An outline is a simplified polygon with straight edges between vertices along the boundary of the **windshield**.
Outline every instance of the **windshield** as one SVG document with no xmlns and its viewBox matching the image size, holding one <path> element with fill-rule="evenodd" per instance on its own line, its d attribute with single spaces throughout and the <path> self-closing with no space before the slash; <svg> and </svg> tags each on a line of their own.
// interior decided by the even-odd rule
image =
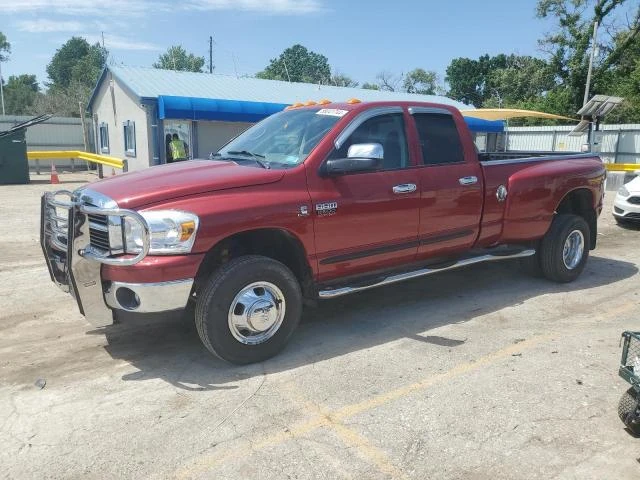
<svg viewBox="0 0 640 480">
<path fill-rule="evenodd" d="M 217 159 L 229 159 L 242 164 L 246 163 L 261 166 L 265 168 L 290 168 L 303 162 L 314 148 L 332 127 L 336 124 L 340 117 L 325 109 L 305 109 L 284 111 L 271 116 L 250 128 L 226 145 L 216 154 L 211 157 Z"/>
</svg>

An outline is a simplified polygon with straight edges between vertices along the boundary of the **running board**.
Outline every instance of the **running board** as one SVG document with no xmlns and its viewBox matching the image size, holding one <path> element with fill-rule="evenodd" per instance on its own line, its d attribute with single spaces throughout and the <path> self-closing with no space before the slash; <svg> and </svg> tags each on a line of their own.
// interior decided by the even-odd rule
<svg viewBox="0 0 640 480">
<path fill-rule="evenodd" d="M 321 290 L 318 294 L 320 299 L 328 299 L 366 290 L 377 287 L 437 273 L 479 263 L 494 261 L 520 258 L 532 256 L 537 252 L 533 249 L 527 249 L 516 253 L 504 255 L 487 254 L 461 260 L 451 265 L 445 266 L 438 268 L 425 268 L 413 271 L 389 276 L 381 280 L 366 285 L 358 286 L 348 286 L 330 289 Z"/>
</svg>

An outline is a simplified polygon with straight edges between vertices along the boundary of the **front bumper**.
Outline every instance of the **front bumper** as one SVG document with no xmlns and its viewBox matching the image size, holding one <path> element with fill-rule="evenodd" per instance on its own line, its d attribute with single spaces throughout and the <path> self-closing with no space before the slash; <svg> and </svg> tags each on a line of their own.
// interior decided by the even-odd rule
<svg viewBox="0 0 640 480">
<path fill-rule="evenodd" d="M 94 201 L 90 203 L 91 193 L 84 189 L 80 195 L 67 191 L 45 193 L 41 200 L 41 228 L 40 241 L 52 281 L 64 291 L 70 293 L 76 300 L 80 311 L 93 326 L 108 326 L 113 323 L 113 308 L 138 312 L 158 312 L 184 308 L 188 301 L 193 283 L 193 278 L 157 283 L 132 283 L 113 281 L 104 281 L 101 275 L 102 265 L 134 265 L 142 260 L 148 253 L 148 227 L 138 212 L 116 208 L 115 202 Z M 89 215 L 127 216 L 139 220 L 146 232 L 143 251 L 135 256 L 112 256 L 93 248 L 90 242 Z"/>
<path fill-rule="evenodd" d="M 625 197 L 618 193 L 615 198 L 612 212 L 615 217 L 622 219 L 629 220 L 640 221 L 640 203 L 634 203 L 638 197 L 638 194 Z"/>
</svg>

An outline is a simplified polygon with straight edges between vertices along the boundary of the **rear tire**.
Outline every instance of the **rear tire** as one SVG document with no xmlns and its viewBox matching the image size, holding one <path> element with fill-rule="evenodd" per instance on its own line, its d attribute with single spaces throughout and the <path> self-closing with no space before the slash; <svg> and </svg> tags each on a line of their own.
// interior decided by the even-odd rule
<svg viewBox="0 0 640 480">
<path fill-rule="evenodd" d="M 235 258 L 211 274 L 201 293 L 197 295 L 197 302 L 195 312 L 195 321 L 199 336 L 207 349 L 219 358 L 234 364 L 247 364 L 263 361 L 279 353 L 285 346 L 299 323 L 302 311 L 302 295 L 299 283 L 290 269 L 280 262 L 264 256 L 251 255 Z"/>
<path fill-rule="evenodd" d="M 629 416 L 631 415 L 635 416 L 638 406 L 638 399 L 637 394 L 634 388 L 629 388 L 622 396 L 619 402 L 618 409 L 618 414 L 620 419 L 625 425 L 630 430 L 636 435 L 640 435 L 640 424 L 629 422 Z"/>
<path fill-rule="evenodd" d="M 539 257 L 542 274 L 550 280 L 561 283 L 568 283 L 579 277 L 584 268 L 589 255 L 590 245 L 590 230 L 586 221 L 580 216 L 569 214 L 558 214 L 554 218 L 550 228 L 543 238 L 540 244 Z"/>
</svg>

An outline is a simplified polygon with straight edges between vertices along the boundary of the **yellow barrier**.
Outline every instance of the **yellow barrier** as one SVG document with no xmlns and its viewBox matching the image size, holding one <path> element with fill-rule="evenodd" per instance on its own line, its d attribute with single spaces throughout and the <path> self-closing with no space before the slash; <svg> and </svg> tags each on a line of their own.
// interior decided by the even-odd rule
<svg viewBox="0 0 640 480">
<path fill-rule="evenodd" d="M 640 164 L 622 164 L 612 163 L 605 164 L 607 171 L 626 172 L 631 172 L 640 171 Z"/>
<path fill-rule="evenodd" d="M 123 169 L 123 161 L 117 158 L 103 155 L 94 154 L 89 152 L 77 151 L 30 151 L 26 153 L 29 160 L 61 159 L 75 158 L 116 168 Z"/>
</svg>

